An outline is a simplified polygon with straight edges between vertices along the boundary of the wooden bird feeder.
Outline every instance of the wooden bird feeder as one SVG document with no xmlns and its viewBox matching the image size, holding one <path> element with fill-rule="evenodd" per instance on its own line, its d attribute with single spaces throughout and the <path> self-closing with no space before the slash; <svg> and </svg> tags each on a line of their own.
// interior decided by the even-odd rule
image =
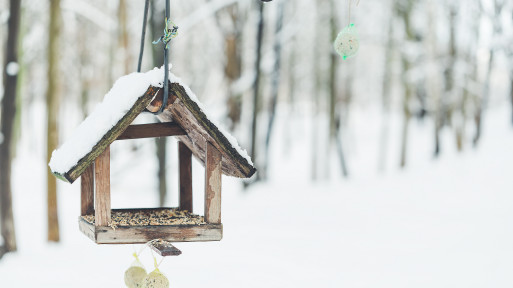
<svg viewBox="0 0 513 288">
<path fill-rule="evenodd" d="M 81 177 L 81 213 L 79 219 L 79 229 L 97 244 L 107 244 L 146 243 L 151 240 L 156 239 L 173 242 L 218 241 L 222 239 L 221 206 L 221 174 L 244 178 L 250 178 L 256 171 L 248 157 L 244 155 L 233 145 L 233 141 L 220 131 L 207 117 L 190 95 L 186 92 L 191 90 L 178 83 L 170 83 L 168 103 L 163 112 L 157 116 L 162 123 L 131 125 L 134 119 L 145 110 L 157 111 L 162 104 L 162 89 L 150 86 L 144 95 L 140 96 L 126 114 L 105 134 L 96 143 L 72 168 L 65 172 L 52 171 L 57 177 L 70 183 Z M 113 141 L 165 136 L 173 136 L 179 139 L 178 151 L 179 159 L 179 207 L 173 208 L 139 209 L 111 209 L 110 182 L 110 146 Z M 204 217 L 192 214 L 193 208 L 192 177 L 191 164 L 192 154 L 205 166 Z M 148 215 L 149 222 L 130 220 L 113 223 L 113 218 L 117 215 Z M 177 215 L 194 218 L 196 222 L 163 224 L 158 222 L 158 216 L 171 220 L 176 219 Z"/>
</svg>

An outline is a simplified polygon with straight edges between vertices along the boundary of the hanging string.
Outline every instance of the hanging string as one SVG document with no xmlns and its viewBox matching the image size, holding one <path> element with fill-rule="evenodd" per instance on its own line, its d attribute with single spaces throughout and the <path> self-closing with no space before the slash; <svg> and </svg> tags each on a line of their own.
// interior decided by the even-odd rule
<svg viewBox="0 0 513 288">
<path fill-rule="evenodd" d="M 143 20 L 142 32 L 141 37 L 140 50 L 138 64 L 137 72 L 141 72 L 142 61 L 143 57 L 144 47 L 144 42 L 146 31 L 147 21 L 147 17 L 149 6 L 149 0 L 146 0 L 145 3 L 144 13 Z"/>
<path fill-rule="evenodd" d="M 177 36 L 178 26 L 175 25 L 169 20 L 170 16 L 170 0 L 166 0 L 165 19 L 165 26 L 164 35 L 159 38 L 158 40 L 153 42 L 154 45 L 160 42 L 164 43 L 164 84 L 163 82 L 164 87 L 163 104 L 157 112 L 151 112 L 152 114 L 157 115 L 161 114 L 167 106 L 168 101 L 169 85 L 169 60 L 168 53 L 169 43 L 171 39 Z M 170 24 L 173 24 L 172 29 L 169 28 Z"/>
<path fill-rule="evenodd" d="M 348 17 L 348 25 L 352 24 L 351 23 L 351 11 L 353 0 L 349 0 L 348 3 L 349 1 Z M 356 6 L 357 8 L 360 2 L 360 0 L 357 0 L 355 7 Z"/>
<path fill-rule="evenodd" d="M 150 249 L 151 254 L 154 261 L 154 265 L 155 269 L 159 270 L 158 269 L 158 266 L 159 268 L 161 264 L 165 258 L 166 257 L 162 257 L 160 261 L 158 262 L 157 263 L 157 258 L 152 250 Z M 149 242 L 148 243 L 148 244 L 153 241 L 153 240 Z"/>
<path fill-rule="evenodd" d="M 169 42 L 178 35 L 178 31 L 177 33 L 178 28 L 170 19 L 166 19 L 165 24 L 164 35 L 162 36 L 157 40 L 152 42 L 152 44 L 157 44 L 161 42 L 165 44 L 167 49 L 169 49 Z M 168 28 L 172 26 L 172 29 Z"/>
<path fill-rule="evenodd" d="M 163 82 L 164 89 L 163 102 L 161 108 L 156 112 L 149 112 L 155 115 L 158 115 L 162 113 L 166 107 L 168 102 L 169 84 L 169 57 L 168 53 L 169 45 L 170 40 L 174 38 L 178 35 L 178 27 L 174 23 L 169 20 L 170 8 L 170 0 L 166 0 L 165 17 L 165 24 L 164 35 L 159 38 L 158 40 L 153 42 L 154 45 L 160 42 L 164 43 L 164 84 Z M 137 72 L 141 71 L 142 60 L 144 49 L 144 42 L 146 30 L 147 22 L 147 16 L 149 8 L 149 0 L 145 0 L 145 5 L 143 23 L 139 59 Z"/>
<path fill-rule="evenodd" d="M 162 112 L 165 108 L 167 106 L 169 89 L 168 85 L 169 71 L 168 66 L 169 62 L 168 55 L 168 46 L 167 42 L 164 48 L 164 67 L 165 71 L 164 84 L 164 93 L 163 102 L 161 107 L 157 113 L 162 113 Z M 166 29 L 167 27 L 167 21 L 170 17 L 170 0 L 166 0 L 165 18 L 166 24 Z"/>
</svg>

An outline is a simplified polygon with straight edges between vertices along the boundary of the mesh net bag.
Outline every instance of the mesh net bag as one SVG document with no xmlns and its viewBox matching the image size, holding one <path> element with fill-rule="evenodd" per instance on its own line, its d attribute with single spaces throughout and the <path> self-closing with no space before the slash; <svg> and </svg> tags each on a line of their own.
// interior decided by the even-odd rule
<svg viewBox="0 0 513 288">
<path fill-rule="evenodd" d="M 165 275 L 161 273 L 159 269 L 157 267 L 155 270 L 150 273 L 142 280 L 140 288 L 169 288 L 169 281 Z"/>
<path fill-rule="evenodd" d="M 128 288 L 137 288 L 141 287 L 141 283 L 143 279 L 147 276 L 147 273 L 144 267 L 140 261 L 137 255 L 138 254 L 134 254 L 135 259 L 131 265 L 125 272 L 124 279 L 125 283 Z"/>
<path fill-rule="evenodd" d="M 345 60 L 356 55 L 358 51 L 359 47 L 359 37 L 355 26 L 352 22 L 342 30 L 338 35 L 334 42 L 334 48 L 337 53 Z"/>
</svg>

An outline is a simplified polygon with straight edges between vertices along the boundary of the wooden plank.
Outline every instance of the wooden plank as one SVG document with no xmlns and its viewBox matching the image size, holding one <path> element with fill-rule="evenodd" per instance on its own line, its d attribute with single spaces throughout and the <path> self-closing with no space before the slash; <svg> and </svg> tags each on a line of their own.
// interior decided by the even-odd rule
<svg viewBox="0 0 513 288">
<path fill-rule="evenodd" d="M 101 244 L 117 244 L 146 243 L 151 240 L 156 239 L 162 239 L 171 242 L 195 242 L 218 241 L 222 240 L 222 224 L 205 224 L 203 225 L 164 226 L 144 226 L 118 227 L 114 229 L 108 226 L 102 227 L 99 226 L 95 227 L 95 242 Z"/>
<path fill-rule="evenodd" d="M 193 209 L 192 179 L 192 152 L 183 142 L 179 142 L 179 185 L 180 193 L 179 200 L 180 202 L 179 206 L 181 210 L 186 210 L 192 213 Z"/>
<path fill-rule="evenodd" d="M 187 132 L 187 136 L 177 136 L 180 141 L 184 142 L 198 159 L 204 164 L 205 162 L 204 146 L 205 140 L 210 141 L 223 155 L 222 162 L 223 160 L 222 168 L 224 174 L 241 178 L 249 178 L 256 172 L 256 168 L 247 161 L 230 143 L 224 134 L 210 121 L 199 107 L 197 103 L 191 99 L 183 87 L 177 83 L 171 83 L 170 88 L 172 95 L 176 95 L 176 99 L 173 104 L 168 106 L 164 112 L 157 117 L 163 122 L 175 121 Z"/>
<path fill-rule="evenodd" d="M 206 153 L 205 176 L 205 222 L 210 223 L 221 223 L 221 182 L 222 170 L 221 166 L 222 156 L 220 152 L 209 142 L 207 142 Z"/>
<path fill-rule="evenodd" d="M 107 226 L 111 219 L 110 187 L 110 145 L 104 151 L 95 161 L 95 182 L 96 186 L 95 217 L 95 225 L 100 226 Z"/>
<path fill-rule="evenodd" d="M 81 176 L 81 215 L 90 215 L 94 213 L 94 176 L 95 178 L 94 171 L 94 165 L 91 164 L 84 172 Z"/>
<path fill-rule="evenodd" d="M 95 242 L 96 242 L 96 236 L 95 229 L 94 225 L 88 222 L 81 217 L 79 217 L 79 230 L 90 239 Z"/>
<path fill-rule="evenodd" d="M 114 228 L 107 226 L 95 226 L 79 216 L 79 226 L 81 231 L 89 238 L 95 242 L 101 244 L 119 244 L 142 243 L 146 243 L 151 240 L 160 239 L 171 242 L 195 242 L 218 241 L 222 240 L 223 228 L 222 224 L 181 225 L 159 225 L 137 226 L 121 226 Z M 139 208 L 137 209 L 113 209 L 113 211 L 146 210 L 145 208 Z M 161 208 L 147 208 L 152 210 Z"/>
<path fill-rule="evenodd" d="M 171 122 L 166 122 L 162 123 L 157 123 L 134 125 L 130 125 L 121 135 L 117 137 L 117 140 L 138 139 L 143 138 L 147 138 L 162 137 L 171 136 L 186 135 L 186 133 L 177 123 Z"/>
<path fill-rule="evenodd" d="M 150 86 L 143 96 L 139 98 L 128 112 L 124 115 L 122 119 L 107 132 L 92 149 L 92 150 L 79 160 L 77 164 L 64 174 L 54 173 L 55 176 L 62 180 L 72 183 L 81 175 L 90 164 L 94 162 L 97 157 L 121 134 L 146 107 L 150 103 L 157 92 L 160 88 Z M 170 101 L 175 98 L 170 97 Z"/>
<path fill-rule="evenodd" d="M 170 242 L 160 239 L 156 239 L 151 241 L 148 244 L 151 248 L 161 256 L 163 257 L 168 256 L 177 256 L 182 254 L 183 253 Z"/>
</svg>

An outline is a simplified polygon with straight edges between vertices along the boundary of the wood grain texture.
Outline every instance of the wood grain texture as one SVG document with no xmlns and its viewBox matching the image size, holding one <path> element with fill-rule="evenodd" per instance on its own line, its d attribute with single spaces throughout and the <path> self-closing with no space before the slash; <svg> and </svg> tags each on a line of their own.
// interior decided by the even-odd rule
<svg viewBox="0 0 513 288">
<path fill-rule="evenodd" d="M 209 141 L 222 153 L 223 157 L 222 170 L 224 174 L 241 178 L 250 178 L 256 171 L 255 167 L 248 162 L 230 143 L 224 135 L 206 116 L 196 103 L 189 96 L 183 87 L 177 83 L 170 84 L 170 93 L 176 96 L 173 105 L 168 105 L 165 111 L 157 117 L 163 122 L 175 121 L 188 133 L 184 136 L 177 136 L 193 153 L 195 157 L 201 161 L 204 166 L 205 163 L 205 141 Z"/>
<path fill-rule="evenodd" d="M 94 171 L 94 164 L 89 165 L 81 176 L 81 215 L 86 215 L 94 213 L 94 180 L 95 176 Z"/>
<path fill-rule="evenodd" d="M 204 212 L 205 222 L 218 224 L 221 223 L 221 181 L 222 171 L 221 167 L 222 155 L 211 143 L 207 142 L 206 152 L 205 181 L 205 214 Z"/>
<path fill-rule="evenodd" d="M 89 223 L 86 221 L 81 217 L 79 217 L 79 230 L 90 239 L 95 242 L 96 242 L 96 236 L 95 227 L 93 224 Z"/>
<path fill-rule="evenodd" d="M 179 141 L 178 149 L 179 147 L 179 187 L 180 191 L 179 198 L 179 206 L 181 210 L 186 210 L 192 213 L 193 209 L 192 179 L 192 151 L 183 143 Z"/>
<path fill-rule="evenodd" d="M 77 164 L 64 174 L 60 174 L 53 171 L 54 175 L 60 179 L 68 182 L 73 183 L 84 171 L 111 143 L 117 139 L 119 135 L 125 131 L 126 129 L 133 121 L 145 108 L 152 100 L 154 96 L 160 88 L 150 86 L 143 96 L 138 99 L 132 107 L 122 119 L 107 132 L 92 149 L 92 150 L 79 160 Z"/>
<path fill-rule="evenodd" d="M 103 152 L 95 161 L 95 182 L 96 186 L 95 217 L 95 225 L 100 226 L 107 226 L 111 219 L 110 187 L 110 146 L 108 146 Z"/>
<path fill-rule="evenodd" d="M 182 254 L 182 252 L 171 243 L 167 241 L 151 241 L 151 242 L 147 244 L 156 252 L 161 256 L 163 257 L 170 256 L 178 256 Z"/>
<path fill-rule="evenodd" d="M 222 239 L 223 229 L 222 224 L 189 225 L 171 226 L 143 226 L 121 227 L 114 228 L 107 226 L 95 226 L 81 218 L 79 220 L 79 229 L 89 238 L 99 244 L 117 244 L 146 243 L 151 240 L 156 239 L 162 239 L 171 242 L 195 242 L 218 241 Z"/>
<path fill-rule="evenodd" d="M 186 133 L 177 123 L 171 122 L 165 122 L 161 123 L 154 123 L 148 124 L 132 125 L 128 126 L 126 130 L 119 136 L 118 136 L 117 140 L 123 140 L 134 139 L 147 138 L 162 137 L 171 136 L 186 135 Z"/>
</svg>

